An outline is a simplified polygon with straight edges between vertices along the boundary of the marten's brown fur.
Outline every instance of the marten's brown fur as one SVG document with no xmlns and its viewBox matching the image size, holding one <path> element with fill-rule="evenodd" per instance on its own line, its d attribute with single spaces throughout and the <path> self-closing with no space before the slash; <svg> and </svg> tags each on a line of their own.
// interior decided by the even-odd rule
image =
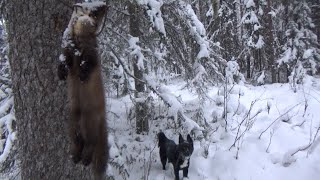
<svg viewBox="0 0 320 180">
<path fill-rule="evenodd" d="M 77 164 L 80 160 L 85 165 L 89 165 L 92 161 L 94 173 L 102 178 L 105 171 L 108 157 L 107 137 L 105 115 L 105 102 L 104 89 L 101 74 L 101 66 L 97 48 L 97 41 L 96 34 L 105 13 L 107 7 L 103 6 L 97 8 L 93 11 L 77 7 L 81 11 L 73 22 L 70 32 L 73 44 L 64 48 L 63 53 L 66 60 L 59 65 L 58 74 L 61 79 L 67 79 L 68 89 L 68 95 L 70 107 L 70 114 L 69 131 L 72 142 L 71 151 L 72 160 Z"/>
</svg>

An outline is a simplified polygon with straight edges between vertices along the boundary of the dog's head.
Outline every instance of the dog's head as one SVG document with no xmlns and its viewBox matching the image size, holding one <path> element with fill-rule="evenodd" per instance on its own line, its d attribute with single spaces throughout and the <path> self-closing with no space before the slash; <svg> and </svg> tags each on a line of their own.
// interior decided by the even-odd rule
<svg viewBox="0 0 320 180">
<path fill-rule="evenodd" d="M 181 137 L 181 133 L 179 136 L 179 143 L 178 147 L 179 155 L 182 159 L 188 159 L 190 158 L 194 148 L 193 147 L 193 140 L 191 138 L 189 134 L 188 133 L 187 140 L 184 140 L 182 136 Z"/>
</svg>

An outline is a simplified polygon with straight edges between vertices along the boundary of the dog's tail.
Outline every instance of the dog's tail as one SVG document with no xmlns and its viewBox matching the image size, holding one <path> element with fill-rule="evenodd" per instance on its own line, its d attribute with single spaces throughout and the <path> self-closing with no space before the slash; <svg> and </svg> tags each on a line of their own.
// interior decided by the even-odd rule
<svg viewBox="0 0 320 180">
<path fill-rule="evenodd" d="M 158 143 L 158 147 L 160 147 L 160 148 L 164 146 L 167 139 L 167 138 L 163 132 L 159 132 L 161 133 L 158 133 L 158 138 L 159 142 Z"/>
</svg>

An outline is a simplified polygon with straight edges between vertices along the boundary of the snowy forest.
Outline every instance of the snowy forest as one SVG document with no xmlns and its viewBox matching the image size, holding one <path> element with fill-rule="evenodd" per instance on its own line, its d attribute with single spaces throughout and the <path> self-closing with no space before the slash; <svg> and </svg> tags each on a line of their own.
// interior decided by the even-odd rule
<svg viewBox="0 0 320 180">
<path fill-rule="evenodd" d="M 98 44 L 102 67 L 108 129 L 109 156 L 106 180 L 156 180 L 175 179 L 171 163 L 163 171 L 160 159 L 157 134 L 162 131 L 177 144 L 180 133 L 185 139 L 190 133 L 194 144 L 194 150 L 191 156 L 188 179 L 193 180 L 285 180 L 317 180 L 320 170 L 320 37 L 320 0 L 106 0 L 108 8 L 102 29 L 98 36 Z M 69 139 L 67 132 L 68 106 L 66 82 L 58 80 L 57 69 L 63 35 L 73 11 L 73 4 L 84 2 L 79 0 L 1 0 L 0 49 L 0 179 L 93 179 L 90 168 L 71 162 L 69 152 Z"/>
</svg>

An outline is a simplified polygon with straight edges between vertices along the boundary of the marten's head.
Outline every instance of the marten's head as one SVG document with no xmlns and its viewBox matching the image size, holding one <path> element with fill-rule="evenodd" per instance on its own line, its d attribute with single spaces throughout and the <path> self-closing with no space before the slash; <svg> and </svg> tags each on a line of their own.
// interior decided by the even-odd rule
<svg viewBox="0 0 320 180">
<path fill-rule="evenodd" d="M 104 19 L 105 14 L 107 9 L 106 5 L 102 5 L 94 7 L 88 6 L 87 7 L 86 3 L 81 3 L 83 4 L 78 4 L 74 5 L 74 12 L 75 16 L 72 24 L 73 36 L 80 37 L 95 37 L 100 30 L 101 30 Z"/>
</svg>

